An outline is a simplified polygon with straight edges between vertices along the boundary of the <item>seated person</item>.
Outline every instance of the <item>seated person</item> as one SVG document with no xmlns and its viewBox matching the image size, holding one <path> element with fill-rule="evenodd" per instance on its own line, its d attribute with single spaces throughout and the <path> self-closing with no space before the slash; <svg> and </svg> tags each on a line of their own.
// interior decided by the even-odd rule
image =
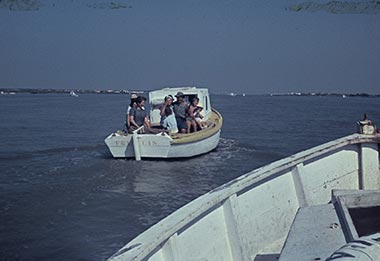
<svg viewBox="0 0 380 261">
<path fill-rule="evenodd" d="M 196 110 L 195 108 L 194 114 L 195 116 L 195 120 L 200 128 L 202 129 L 206 127 L 207 127 L 206 123 L 207 122 L 203 121 L 203 117 L 200 113 L 203 109 L 202 107 L 198 106 Z"/>
<path fill-rule="evenodd" d="M 132 107 L 129 113 L 130 117 L 130 127 L 129 131 L 131 132 L 137 129 L 142 126 L 145 126 L 144 132 L 147 133 L 154 133 L 156 132 L 152 131 L 147 111 L 144 109 L 145 101 L 144 97 L 140 96 L 136 98 L 136 107 L 134 108 Z"/>
<path fill-rule="evenodd" d="M 165 114 L 165 118 L 163 120 L 162 125 L 163 127 L 168 129 L 170 134 L 178 133 L 178 131 L 177 122 L 173 112 L 171 108 L 170 107 L 166 107 L 164 111 Z"/>
<path fill-rule="evenodd" d="M 138 96 L 136 94 L 132 94 L 131 97 L 130 103 L 127 109 L 126 116 L 125 126 L 126 124 L 126 130 L 129 130 L 131 125 L 130 122 L 130 112 L 132 108 L 136 108 L 136 100 Z"/>
<path fill-rule="evenodd" d="M 186 117 L 188 113 L 187 111 L 188 109 L 188 104 L 184 99 L 184 93 L 182 92 L 178 92 L 175 96 L 177 100 L 173 104 L 173 108 L 175 116 L 177 123 L 178 128 L 181 133 L 186 133 L 187 125 L 186 121 Z"/>
<path fill-rule="evenodd" d="M 191 129 L 192 128 L 195 133 L 198 129 L 198 125 L 201 129 L 202 127 L 200 124 L 203 117 L 200 113 L 200 112 L 202 109 L 203 108 L 198 106 L 199 100 L 200 99 L 196 97 L 194 98 L 193 98 L 192 102 L 189 107 L 188 111 L 187 124 L 187 133 L 190 133 Z"/>
<path fill-rule="evenodd" d="M 168 108 L 170 108 L 172 112 L 174 112 L 173 109 L 173 104 L 172 106 L 173 101 L 173 97 L 170 95 L 166 96 L 165 95 L 164 102 L 159 108 L 160 110 L 160 114 L 161 118 L 160 121 L 160 125 L 163 125 L 163 122 L 166 117 L 166 112 L 164 111 Z"/>
</svg>

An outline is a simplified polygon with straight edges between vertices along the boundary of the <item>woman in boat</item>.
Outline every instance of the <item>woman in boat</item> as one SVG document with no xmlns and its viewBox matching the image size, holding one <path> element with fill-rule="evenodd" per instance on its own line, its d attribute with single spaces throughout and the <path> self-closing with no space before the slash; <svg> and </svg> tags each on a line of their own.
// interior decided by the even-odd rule
<svg viewBox="0 0 380 261">
<path fill-rule="evenodd" d="M 176 120 L 174 114 L 174 113 L 171 108 L 167 107 L 166 106 L 165 113 L 165 118 L 163 121 L 163 122 L 162 126 L 168 130 L 170 134 L 173 134 L 178 133 L 178 129 Z"/>
<path fill-rule="evenodd" d="M 199 98 L 198 97 L 194 97 L 191 104 L 190 105 L 188 110 L 187 125 L 187 133 L 190 133 L 192 127 L 194 132 L 196 132 L 198 129 L 199 126 L 201 128 L 200 124 L 197 124 L 201 122 L 201 120 L 203 117 L 200 113 L 200 112 L 202 109 L 202 108 L 198 106 L 199 100 Z"/>
<path fill-rule="evenodd" d="M 165 112 L 166 108 L 168 108 L 172 110 L 174 113 L 173 108 L 173 97 L 170 95 L 166 96 L 165 95 L 164 102 L 159 108 L 160 110 L 160 114 L 161 118 L 160 121 L 160 125 L 162 125 L 165 118 L 166 118 L 166 114 Z"/>
<path fill-rule="evenodd" d="M 187 128 L 186 119 L 188 107 L 188 103 L 183 99 L 184 94 L 183 92 L 179 92 L 174 96 L 177 98 L 176 102 L 173 103 L 173 107 L 175 116 L 177 123 L 178 128 L 181 133 L 186 133 Z"/>
<path fill-rule="evenodd" d="M 204 118 L 202 114 L 200 112 L 204 109 L 200 106 L 199 105 L 195 111 L 194 116 L 195 114 L 195 120 L 197 123 L 199 128 L 202 129 L 207 127 L 206 122 L 202 120 L 204 119 L 202 118 Z"/>
<path fill-rule="evenodd" d="M 174 115 L 173 106 L 172 107 L 173 98 L 171 95 L 164 97 L 164 102 L 162 106 L 160 108 L 161 122 L 160 120 L 161 126 L 162 126 L 167 129 L 168 129 L 170 134 L 177 133 L 178 133 L 178 129 L 176 119 Z"/>
<path fill-rule="evenodd" d="M 144 132 L 146 133 L 150 133 L 151 131 L 151 127 L 149 119 L 148 114 L 144 107 L 145 103 L 145 98 L 140 96 L 139 95 L 136 99 L 136 108 L 132 107 L 129 113 L 130 117 L 130 129 L 129 129 L 131 132 L 137 129 L 142 126 L 145 126 Z"/>
</svg>

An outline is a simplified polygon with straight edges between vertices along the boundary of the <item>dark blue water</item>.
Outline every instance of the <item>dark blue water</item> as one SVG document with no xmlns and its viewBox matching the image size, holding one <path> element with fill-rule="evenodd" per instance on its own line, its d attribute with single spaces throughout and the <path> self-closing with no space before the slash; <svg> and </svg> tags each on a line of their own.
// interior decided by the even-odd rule
<svg viewBox="0 0 380 261">
<path fill-rule="evenodd" d="M 380 126 L 380 98 L 293 97 L 248 96 L 244 97 L 212 96 L 213 106 L 223 114 L 224 122 L 220 144 L 216 150 L 208 154 L 186 160 L 150 160 L 137 162 L 133 160 L 113 159 L 103 142 L 104 138 L 114 130 L 122 128 L 128 97 L 123 95 L 81 95 L 78 99 L 65 95 L 44 95 L 18 94 L 0 97 L 0 260 L 104 260 L 137 235 L 153 224 L 196 197 L 246 172 L 297 152 L 352 133 L 356 131 L 355 123 L 365 111 Z"/>
</svg>

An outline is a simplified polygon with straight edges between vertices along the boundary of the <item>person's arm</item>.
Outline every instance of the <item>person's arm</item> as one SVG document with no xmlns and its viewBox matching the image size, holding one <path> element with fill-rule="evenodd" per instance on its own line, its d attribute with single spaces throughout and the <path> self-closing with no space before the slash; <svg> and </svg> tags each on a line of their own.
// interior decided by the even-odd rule
<svg viewBox="0 0 380 261">
<path fill-rule="evenodd" d="M 131 108 L 129 105 L 127 108 L 125 122 L 126 127 L 129 129 L 130 125 L 130 114 Z"/>
<path fill-rule="evenodd" d="M 203 119 L 205 117 L 201 114 L 202 108 L 198 108 L 198 114 L 200 119 Z"/>
<path fill-rule="evenodd" d="M 132 125 L 138 128 L 139 127 L 141 127 L 135 122 L 134 117 L 132 114 L 130 117 L 130 123 L 132 127 Z"/>
<path fill-rule="evenodd" d="M 131 125 L 131 115 L 128 115 L 127 122 L 129 128 Z"/>
<path fill-rule="evenodd" d="M 126 117 L 125 124 L 128 129 L 130 126 L 130 122 L 129 115 L 130 114 L 126 113 Z"/>
<path fill-rule="evenodd" d="M 149 118 L 147 115 L 144 120 L 145 125 L 148 129 L 149 128 L 151 127 Z"/>
<path fill-rule="evenodd" d="M 165 114 L 165 110 L 167 105 L 165 102 L 161 107 L 160 116 L 164 116 Z"/>
</svg>

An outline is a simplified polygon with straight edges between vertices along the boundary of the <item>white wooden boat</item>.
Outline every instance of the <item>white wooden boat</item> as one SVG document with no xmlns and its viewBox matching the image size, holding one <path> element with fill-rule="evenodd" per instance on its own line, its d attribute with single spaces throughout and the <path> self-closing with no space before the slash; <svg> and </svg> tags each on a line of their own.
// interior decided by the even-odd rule
<svg viewBox="0 0 380 261">
<path fill-rule="evenodd" d="M 137 161 L 143 158 L 174 158 L 191 157 L 209 152 L 216 148 L 219 142 L 220 133 L 222 125 L 222 117 L 220 113 L 211 107 L 210 99 L 208 89 L 204 88 L 188 87 L 182 87 L 178 88 L 167 88 L 160 90 L 149 92 L 150 122 L 153 127 L 158 127 L 160 123 L 160 111 L 159 107 L 163 102 L 165 96 L 170 95 L 174 95 L 178 92 L 183 92 L 185 100 L 190 100 L 194 97 L 199 97 L 199 104 L 203 109 L 201 113 L 206 124 L 206 127 L 199 131 L 187 134 L 182 134 L 178 133 L 169 135 L 164 132 L 156 134 L 146 134 L 140 133 L 143 127 L 135 131 L 131 134 L 122 131 L 118 131 L 109 135 L 105 140 L 105 142 L 114 158 L 135 157 Z"/>
<path fill-rule="evenodd" d="M 366 190 L 380 190 L 379 154 L 380 134 L 371 135 L 353 134 L 296 154 L 245 174 L 201 196 L 173 213 L 135 238 L 109 259 L 113 261 L 120 260 L 186 260 L 324 260 L 341 246 L 361 236 L 351 217 L 347 207 L 351 204 L 361 207 L 368 207 L 371 200 L 373 205 L 380 206 L 380 193 Z M 376 247 L 380 240 L 380 236 L 373 236 L 370 243 L 355 247 L 345 247 L 349 250 L 340 249 L 340 253 L 361 250 L 354 257 L 361 255 L 366 247 Z M 367 259 L 343 259 L 347 260 L 380 260 L 375 258 L 369 259 L 370 253 L 365 253 Z M 373 252 L 371 256 L 379 258 L 380 252 Z M 340 190 L 351 190 L 344 193 Z M 333 201 L 331 198 L 334 189 Z"/>
</svg>

